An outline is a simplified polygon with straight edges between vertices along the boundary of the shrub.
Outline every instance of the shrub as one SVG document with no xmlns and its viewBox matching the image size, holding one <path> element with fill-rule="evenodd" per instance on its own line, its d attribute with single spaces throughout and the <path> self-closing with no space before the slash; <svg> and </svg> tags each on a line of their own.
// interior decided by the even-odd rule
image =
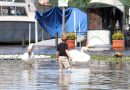
<svg viewBox="0 0 130 90">
<path fill-rule="evenodd" d="M 70 40 L 75 40 L 76 38 L 76 34 L 71 32 L 67 34 L 67 39 Z"/>
<path fill-rule="evenodd" d="M 124 34 L 120 31 L 117 30 L 117 32 L 116 30 L 112 36 L 112 39 L 115 40 L 123 40 L 124 36 Z"/>
</svg>

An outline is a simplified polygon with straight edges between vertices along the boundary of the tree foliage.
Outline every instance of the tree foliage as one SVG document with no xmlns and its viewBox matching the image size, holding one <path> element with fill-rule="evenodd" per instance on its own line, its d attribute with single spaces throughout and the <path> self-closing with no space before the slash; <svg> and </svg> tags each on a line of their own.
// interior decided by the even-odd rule
<svg viewBox="0 0 130 90">
<path fill-rule="evenodd" d="M 130 7 L 130 0 L 119 0 L 123 5 L 128 6 Z"/>
<path fill-rule="evenodd" d="M 84 8 L 86 8 L 88 4 L 90 1 L 91 0 L 69 0 L 68 5 L 71 7 Z M 51 5 L 54 6 L 58 6 L 58 0 L 50 0 Z"/>
</svg>

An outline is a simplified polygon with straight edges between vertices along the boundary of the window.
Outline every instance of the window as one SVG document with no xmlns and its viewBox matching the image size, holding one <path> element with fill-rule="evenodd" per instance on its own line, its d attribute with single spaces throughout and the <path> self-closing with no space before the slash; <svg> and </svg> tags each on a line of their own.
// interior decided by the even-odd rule
<svg viewBox="0 0 130 90">
<path fill-rule="evenodd" d="M 27 16 L 27 14 L 25 8 L 26 7 L 22 7 L 10 6 L 4 6 L 0 7 L 1 12 L 0 10 L 0 15 L 7 16 Z"/>
<path fill-rule="evenodd" d="M 7 2 L 25 2 L 25 0 L 0 0 L 0 1 Z"/>
</svg>

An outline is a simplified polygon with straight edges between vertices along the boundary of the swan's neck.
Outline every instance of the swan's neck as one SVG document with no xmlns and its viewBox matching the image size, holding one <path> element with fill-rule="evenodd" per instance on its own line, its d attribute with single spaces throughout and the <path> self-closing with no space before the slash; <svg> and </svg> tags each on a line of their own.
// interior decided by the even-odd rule
<svg viewBox="0 0 130 90">
<path fill-rule="evenodd" d="M 80 51 L 83 53 L 84 53 L 83 46 Z"/>
<path fill-rule="evenodd" d="M 31 52 L 28 52 L 29 57 L 31 54 Z"/>
</svg>

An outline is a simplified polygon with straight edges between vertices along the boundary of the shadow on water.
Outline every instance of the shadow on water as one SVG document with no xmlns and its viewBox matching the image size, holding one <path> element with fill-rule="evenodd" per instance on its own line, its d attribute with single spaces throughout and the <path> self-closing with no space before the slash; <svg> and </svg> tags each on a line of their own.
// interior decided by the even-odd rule
<svg viewBox="0 0 130 90">
<path fill-rule="evenodd" d="M 119 63 L 115 62 L 101 62 L 95 61 L 93 62 L 91 61 L 87 63 L 73 63 L 72 65 L 71 72 L 67 73 L 65 70 L 63 73 L 58 73 L 58 69 L 57 64 L 55 61 L 56 60 L 47 60 L 39 59 L 35 65 L 35 67 L 26 67 L 26 65 L 20 60 L 1 60 L 0 63 L 0 90 L 114 90 L 112 89 L 121 90 L 129 90 L 130 88 L 130 63 L 128 62 L 124 63 L 120 62 Z"/>
</svg>

